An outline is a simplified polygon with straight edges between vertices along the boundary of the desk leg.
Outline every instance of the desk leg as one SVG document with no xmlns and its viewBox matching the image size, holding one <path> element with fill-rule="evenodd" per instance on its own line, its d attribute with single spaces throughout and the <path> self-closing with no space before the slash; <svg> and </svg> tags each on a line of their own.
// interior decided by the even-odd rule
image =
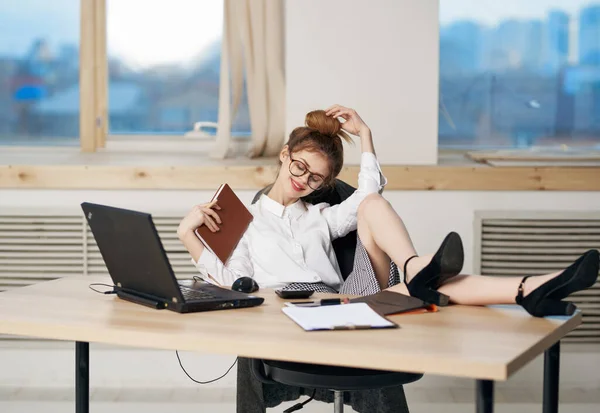
<svg viewBox="0 0 600 413">
<path fill-rule="evenodd" d="M 476 380 L 476 413 L 493 413 L 494 401 L 494 382 L 490 380 Z"/>
<path fill-rule="evenodd" d="M 560 355 L 560 341 L 545 351 L 544 358 L 544 377 L 543 400 L 543 413 L 558 413 L 559 399 L 559 377 Z"/>
<path fill-rule="evenodd" d="M 89 342 L 76 342 L 75 347 L 75 364 L 76 386 L 76 413 L 89 413 Z"/>
</svg>

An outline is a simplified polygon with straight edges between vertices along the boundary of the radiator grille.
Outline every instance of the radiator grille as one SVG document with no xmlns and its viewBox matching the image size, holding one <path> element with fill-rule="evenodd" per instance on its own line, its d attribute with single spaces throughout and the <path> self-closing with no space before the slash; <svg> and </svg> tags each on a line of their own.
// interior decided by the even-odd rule
<svg viewBox="0 0 600 413">
<path fill-rule="evenodd" d="M 588 249 L 600 249 L 600 213 L 597 217 L 577 219 L 574 213 L 551 213 L 552 217 L 545 218 L 542 214 L 532 214 L 531 218 L 512 219 L 509 212 L 502 213 L 506 218 L 495 217 L 498 213 L 487 213 L 479 213 L 480 219 L 477 226 L 479 233 L 475 236 L 480 258 L 475 266 L 481 274 L 490 276 L 533 275 L 558 271 L 567 266 Z M 583 313 L 583 324 L 565 338 L 564 342 L 589 343 L 600 343 L 600 283 L 596 283 L 592 288 L 569 297 Z M 522 216 L 521 212 L 516 214 Z M 556 218 L 561 215 L 565 217 Z"/>
<path fill-rule="evenodd" d="M 51 280 L 67 276 L 109 275 L 91 231 L 83 215 L 77 211 L 48 214 L 41 210 L 24 213 L 17 211 L 0 211 L 0 291 L 29 285 L 37 282 Z M 198 272 L 190 261 L 190 256 L 177 237 L 176 231 L 182 215 L 174 213 L 168 214 L 153 214 L 154 222 L 176 277 L 181 278 L 190 278 Z M 18 340 L 23 339 L 18 337 L 0 336 L 2 340 Z"/>
</svg>

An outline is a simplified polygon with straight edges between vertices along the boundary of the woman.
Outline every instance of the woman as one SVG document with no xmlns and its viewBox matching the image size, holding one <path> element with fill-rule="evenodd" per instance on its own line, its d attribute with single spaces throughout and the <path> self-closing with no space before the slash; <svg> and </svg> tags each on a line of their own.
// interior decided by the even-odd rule
<svg viewBox="0 0 600 413">
<path fill-rule="evenodd" d="M 335 105 L 324 111 L 309 112 L 306 117 L 306 126 L 294 129 L 279 156 L 281 165 L 278 175 L 270 191 L 248 209 L 255 217 L 225 266 L 205 248 L 194 234 L 194 228 L 204 224 L 213 231 L 219 231 L 218 204 L 196 205 L 180 223 L 178 234 L 202 274 L 227 287 L 241 276 L 253 277 L 260 286 L 368 295 L 386 288 L 442 305 L 449 301 L 460 304 L 480 305 L 502 303 L 519 303 L 533 316 L 573 313 L 574 306 L 561 300 L 571 293 L 589 287 L 595 282 L 598 272 L 598 252 L 594 250 L 587 252 L 562 273 L 546 274 L 531 278 L 458 275 L 464 262 L 461 238 L 455 233 L 448 234 L 435 254 L 418 257 L 402 220 L 380 193 L 386 183 L 376 159 L 370 129 L 354 110 Z M 276 384 L 262 384 L 252 376 L 248 359 L 238 359 L 237 412 L 242 413 L 261 413 L 285 400 L 295 400 L 307 390 Z M 351 141 L 347 133 L 358 136 L 361 144 L 362 156 L 357 190 L 339 205 L 330 206 L 326 204 L 310 205 L 301 199 L 316 190 L 331 185 L 342 168 L 343 158 L 342 139 Z M 374 413 L 408 412 L 402 386 L 346 393 L 346 402 L 356 410 Z M 358 236 L 353 272 L 343 281 L 331 241 L 348 233 L 357 229 Z M 333 402 L 332 392 L 319 389 L 314 396 L 316 400 Z M 400 284 L 395 262 L 403 266 L 404 284 Z"/>
<path fill-rule="evenodd" d="M 218 231 L 220 222 L 217 204 L 197 205 L 181 222 L 177 232 L 200 272 L 221 284 L 229 286 L 238 278 L 244 276 L 253 277 L 261 287 L 273 287 L 364 295 L 373 294 L 385 288 L 441 305 L 450 302 L 471 305 L 518 303 L 534 316 L 569 315 L 575 311 L 575 305 L 561 300 L 573 293 L 593 285 L 598 275 L 598 251 L 591 249 L 563 271 L 531 277 L 490 277 L 458 274 L 462 268 L 463 252 L 460 237 L 455 233 L 448 234 L 435 254 L 417 256 L 413 244 L 403 223 L 392 207 L 380 194 L 386 182 L 376 158 L 370 129 L 354 110 L 336 104 L 325 111 L 313 111 L 306 115 L 306 126 L 294 129 L 280 154 L 280 170 L 271 190 L 249 208 L 255 217 L 225 266 L 204 247 L 194 233 L 195 228 L 204 224 L 213 231 Z M 360 137 L 362 153 L 361 165 L 356 192 L 339 205 L 330 206 L 326 204 L 310 205 L 301 199 L 316 190 L 332 184 L 343 165 L 342 139 L 351 140 L 347 133 Z M 345 281 L 341 277 L 331 241 L 356 229 L 358 234 L 354 270 Z M 400 285 L 395 263 L 402 264 L 405 282 Z"/>
</svg>

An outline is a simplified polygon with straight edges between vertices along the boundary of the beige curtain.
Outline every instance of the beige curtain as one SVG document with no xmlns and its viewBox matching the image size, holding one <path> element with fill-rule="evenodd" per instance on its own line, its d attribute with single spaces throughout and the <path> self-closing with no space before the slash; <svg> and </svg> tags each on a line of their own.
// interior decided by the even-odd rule
<svg viewBox="0 0 600 413">
<path fill-rule="evenodd" d="M 211 154 L 213 158 L 224 159 L 231 150 L 231 123 L 242 94 L 244 71 L 246 76 L 246 82 L 252 137 L 251 146 L 248 157 L 276 156 L 284 142 L 285 126 L 285 98 L 283 36 L 283 0 L 224 0 L 224 22 L 221 63 L 218 130 L 216 144 Z"/>
</svg>

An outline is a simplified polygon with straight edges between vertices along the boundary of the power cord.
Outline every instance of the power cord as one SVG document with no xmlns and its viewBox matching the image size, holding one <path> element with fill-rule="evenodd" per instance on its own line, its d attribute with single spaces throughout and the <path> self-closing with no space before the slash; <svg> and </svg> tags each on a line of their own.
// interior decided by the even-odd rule
<svg viewBox="0 0 600 413">
<path fill-rule="evenodd" d="M 88 286 L 92 291 L 102 294 L 115 294 L 116 292 L 115 287 L 116 286 L 102 283 L 93 283 Z M 106 291 L 101 291 L 97 289 L 93 288 L 95 286 L 102 286 L 112 288 L 112 290 Z"/>
<path fill-rule="evenodd" d="M 311 396 L 306 400 L 304 402 L 298 403 L 283 411 L 285 412 L 282 413 L 290 413 L 301 409 L 307 404 L 314 399 L 316 393 L 316 389 L 314 389 Z"/>
<path fill-rule="evenodd" d="M 188 378 L 196 383 L 201 384 L 209 384 L 217 381 L 221 379 L 227 375 L 235 365 L 238 360 L 237 356 L 234 362 L 227 370 L 224 374 L 217 378 L 206 381 L 202 381 L 196 380 L 190 376 L 183 366 L 177 350 L 176 355 L 180 366 L 183 371 L 188 377 Z M 88 286 L 92 291 L 102 294 L 115 294 L 116 292 L 115 287 L 116 286 L 102 283 L 93 283 Z M 100 286 L 111 288 L 113 290 L 102 291 L 93 287 Z M 200 277 L 194 276 L 194 281 L 204 281 Z"/>
<path fill-rule="evenodd" d="M 191 380 L 196 383 L 201 384 L 209 384 L 217 381 L 221 379 L 227 375 L 238 361 L 238 356 L 233 363 L 227 370 L 224 374 L 217 378 L 206 381 L 202 381 L 196 380 L 190 376 L 183 366 L 179 355 L 177 350 L 176 349 L 176 354 L 179 364 L 181 368 L 188 377 Z"/>
</svg>

